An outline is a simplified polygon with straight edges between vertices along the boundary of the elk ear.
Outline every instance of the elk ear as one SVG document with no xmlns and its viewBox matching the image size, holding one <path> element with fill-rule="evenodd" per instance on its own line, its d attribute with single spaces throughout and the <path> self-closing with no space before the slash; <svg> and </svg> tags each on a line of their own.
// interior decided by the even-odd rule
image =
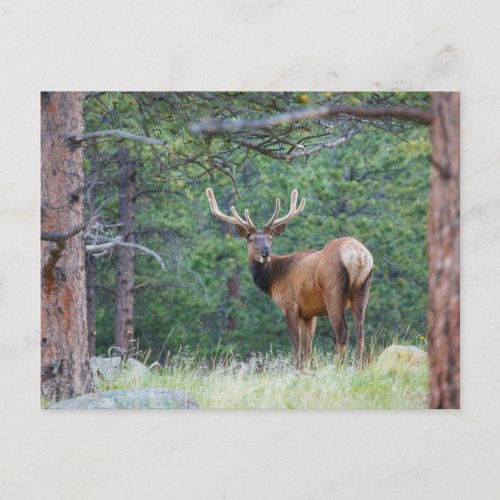
<svg viewBox="0 0 500 500">
<path fill-rule="evenodd" d="M 236 232 L 237 232 L 239 236 L 247 240 L 251 233 L 244 227 L 240 225 L 235 225 Z"/>
<path fill-rule="evenodd" d="M 286 227 L 286 223 L 284 223 L 277 226 L 270 231 L 271 236 L 274 238 L 280 236 L 284 231 Z"/>
</svg>

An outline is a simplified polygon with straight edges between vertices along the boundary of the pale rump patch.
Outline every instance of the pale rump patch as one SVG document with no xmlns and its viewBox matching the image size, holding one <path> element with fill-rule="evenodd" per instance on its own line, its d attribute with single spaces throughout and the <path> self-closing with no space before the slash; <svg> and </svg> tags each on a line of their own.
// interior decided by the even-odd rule
<svg viewBox="0 0 500 500">
<path fill-rule="evenodd" d="M 361 286 L 368 276 L 373 267 L 373 259 L 369 251 L 360 243 L 357 241 L 353 240 L 345 243 L 340 250 L 340 254 L 342 262 L 347 270 L 349 277 L 350 286 Z"/>
</svg>

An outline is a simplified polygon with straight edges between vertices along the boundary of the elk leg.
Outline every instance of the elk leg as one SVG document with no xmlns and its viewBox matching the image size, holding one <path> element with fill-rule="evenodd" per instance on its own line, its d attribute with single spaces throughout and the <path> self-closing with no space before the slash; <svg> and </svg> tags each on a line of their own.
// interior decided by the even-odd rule
<svg viewBox="0 0 500 500">
<path fill-rule="evenodd" d="M 304 363 L 307 364 L 309 363 L 311 354 L 312 346 L 312 342 L 316 327 L 317 317 L 313 317 L 311 318 L 302 320 L 303 322 L 303 326 L 301 339 L 302 345 L 302 354 L 304 359 Z"/>
<path fill-rule="evenodd" d="M 371 272 L 361 287 L 353 293 L 351 300 L 357 346 L 358 368 L 361 369 L 363 363 L 364 341 L 364 324 L 365 314 L 368 302 L 371 277 Z"/>
<path fill-rule="evenodd" d="M 334 330 L 335 337 L 335 341 L 336 345 L 339 355 L 340 362 L 343 363 L 345 352 L 346 343 L 348 338 L 348 327 L 345 318 L 344 309 L 342 304 L 334 304 L 336 305 L 327 306 L 328 314 L 331 323 Z"/>
<path fill-rule="evenodd" d="M 292 346 L 292 350 L 294 355 L 295 360 L 297 369 L 300 370 L 302 369 L 301 355 L 301 326 L 302 321 L 296 312 L 290 311 L 285 311 L 285 319 L 289 334 Z"/>
</svg>

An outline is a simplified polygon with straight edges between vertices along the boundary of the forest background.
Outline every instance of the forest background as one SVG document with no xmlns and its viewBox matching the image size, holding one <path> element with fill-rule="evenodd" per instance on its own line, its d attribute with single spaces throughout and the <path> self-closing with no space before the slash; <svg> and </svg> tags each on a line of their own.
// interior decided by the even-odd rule
<svg viewBox="0 0 500 500">
<path fill-rule="evenodd" d="M 361 240 L 373 255 L 375 266 L 365 326 L 368 345 L 382 348 L 395 338 L 424 347 L 426 341 L 427 271 L 426 236 L 431 146 L 427 127 L 395 118 L 367 119 L 344 115 L 304 122 L 284 123 L 271 129 L 230 131 L 201 135 L 192 134 L 192 124 L 208 118 L 261 119 L 269 115 L 312 106 L 335 105 L 392 106 L 431 109 L 429 93 L 317 92 L 252 93 L 234 92 L 170 93 L 102 92 L 88 94 L 84 104 L 84 154 L 86 219 L 90 221 L 85 236 L 88 309 L 89 352 L 104 355 L 114 346 L 124 351 L 143 350 L 162 363 L 170 353 L 193 351 L 206 355 L 225 350 L 244 358 L 256 352 L 290 350 L 288 336 L 280 311 L 271 299 L 256 288 L 247 269 L 246 241 L 211 215 L 204 189 L 213 187 L 221 209 L 228 214 L 232 204 L 241 212 L 246 207 L 259 227 L 271 217 L 276 196 L 286 208 L 293 187 L 307 200 L 305 209 L 273 246 L 273 251 L 281 255 L 302 249 L 320 249 L 329 240 L 348 235 Z M 319 320 L 314 344 L 317 349 L 332 351 L 333 333 L 327 318 Z M 118 136 L 124 129 L 134 137 Z"/>
</svg>

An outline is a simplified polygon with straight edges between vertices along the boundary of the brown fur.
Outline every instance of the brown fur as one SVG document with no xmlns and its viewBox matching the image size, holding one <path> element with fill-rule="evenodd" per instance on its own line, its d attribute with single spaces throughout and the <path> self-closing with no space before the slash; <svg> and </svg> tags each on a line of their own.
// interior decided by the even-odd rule
<svg viewBox="0 0 500 500">
<path fill-rule="evenodd" d="M 312 341 L 316 324 L 316 317 L 328 315 L 335 332 L 336 345 L 342 358 L 348 336 L 348 331 L 344 311 L 352 307 L 355 326 L 358 355 L 358 363 L 361 367 L 364 345 L 364 336 L 363 323 L 368 299 L 373 261 L 370 253 L 359 241 L 348 237 L 329 241 L 321 251 L 304 250 L 285 256 L 271 256 L 268 262 L 261 263 L 260 250 L 264 245 L 271 247 L 272 237 L 260 232 L 248 241 L 248 249 L 250 270 L 257 286 L 272 297 L 284 314 L 298 368 L 302 368 L 302 364 L 309 360 Z"/>
</svg>

